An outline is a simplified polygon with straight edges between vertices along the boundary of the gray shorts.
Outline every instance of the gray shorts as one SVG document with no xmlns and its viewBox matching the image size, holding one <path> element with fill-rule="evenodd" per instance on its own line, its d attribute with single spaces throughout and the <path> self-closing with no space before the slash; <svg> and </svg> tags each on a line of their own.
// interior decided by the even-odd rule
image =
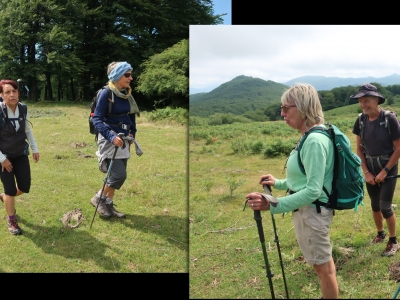
<svg viewBox="0 0 400 300">
<path fill-rule="evenodd" d="M 127 177 L 127 173 L 126 169 L 127 165 L 127 160 L 129 159 L 114 159 L 109 175 L 109 176 L 106 182 L 107 186 L 111 187 L 118 190 L 121 188 Z M 107 167 L 108 168 L 111 161 L 111 159 L 105 159 Z"/>
<path fill-rule="evenodd" d="M 306 206 L 299 208 L 297 212 L 293 212 L 293 219 L 295 232 L 297 240 L 303 255 L 307 263 L 311 265 L 320 265 L 329 262 L 332 257 L 332 246 L 330 242 L 330 226 L 333 220 L 333 210 L 321 207 L 321 213 L 318 213 L 315 207 L 311 206 Z"/>
</svg>

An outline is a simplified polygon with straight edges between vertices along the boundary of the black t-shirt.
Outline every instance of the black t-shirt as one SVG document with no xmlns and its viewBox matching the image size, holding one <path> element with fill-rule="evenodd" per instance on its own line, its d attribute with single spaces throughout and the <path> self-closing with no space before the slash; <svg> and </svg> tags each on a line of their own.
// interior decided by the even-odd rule
<svg viewBox="0 0 400 300">
<path fill-rule="evenodd" d="M 361 138 L 365 146 L 365 151 L 368 155 L 373 156 L 378 156 L 387 154 L 390 155 L 394 152 L 393 141 L 400 138 L 400 125 L 396 115 L 393 113 L 388 114 L 388 128 L 385 127 L 385 111 L 381 110 L 379 117 L 373 121 L 369 121 L 368 116 L 363 114 L 362 119 L 364 123 L 363 135 Z M 360 136 L 359 118 L 357 118 L 354 125 L 353 129 L 353 133 Z M 390 129 L 390 135 L 389 132 L 389 127 Z"/>
</svg>

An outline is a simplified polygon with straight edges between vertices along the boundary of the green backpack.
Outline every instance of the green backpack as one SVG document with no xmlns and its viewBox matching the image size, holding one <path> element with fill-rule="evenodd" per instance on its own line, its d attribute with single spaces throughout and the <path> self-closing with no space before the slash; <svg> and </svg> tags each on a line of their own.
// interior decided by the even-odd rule
<svg viewBox="0 0 400 300">
<path fill-rule="evenodd" d="M 364 206 L 363 200 L 364 196 L 364 178 L 361 169 L 361 159 L 354 153 L 352 151 L 350 142 L 348 138 L 339 128 L 332 124 L 326 123 L 327 128 L 319 127 L 314 127 L 306 132 L 298 147 L 298 162 L 301 170 L 305 175 L 305 171 L 300 156 L 300 150 L 309 133 L 314 132 L 318 132 L 327 136 L 330 138 L 335 146 L 335 154 L 334 171 L 331 194 L 330 195 L 324 186 L 323 189 L 329 199 L 325 207 L 340 210 L 353 209 L 357 212 L 359 204 L 360 205 Z M 313 202 L 317 207 L 317 211 L 320 212 L 320 201 L 317 200 Z"/>
</svg>

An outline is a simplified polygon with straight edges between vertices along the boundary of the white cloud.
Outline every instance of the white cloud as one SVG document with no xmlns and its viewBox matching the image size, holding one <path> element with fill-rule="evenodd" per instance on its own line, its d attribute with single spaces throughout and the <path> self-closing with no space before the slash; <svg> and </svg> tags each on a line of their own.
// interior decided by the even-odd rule
<svg viewBox="0 0 400 300">
<path fill-rule="evenodd" d="M 245 75 L 283 83 L 297 77 L 309 75 L 316 75 L 330 77 L 381 77 L 388 76 L 394 73 L 400 74 L 400 61 L 398 53 L 400 46 L 400 41 L 397 37 L 400 33 L 400 25 L 244 25 L 216 26 L 190 25 L 190 90 L 200 90 L 209 91 L 223 83 L 229 81 L 238 75 Z"/>
</svg>

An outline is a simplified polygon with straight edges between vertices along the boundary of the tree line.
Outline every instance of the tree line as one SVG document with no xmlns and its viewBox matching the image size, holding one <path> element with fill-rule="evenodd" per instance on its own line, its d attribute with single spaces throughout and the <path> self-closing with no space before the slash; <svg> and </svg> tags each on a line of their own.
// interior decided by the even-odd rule
<svg viewBox="0 0 400 300">
<path fill-rule="evenodd" d="M 350 85 L 343 87 L 338 87 L 331 90 L 324 90 L 318 91 L 323 109 L 325 111 L 344 106 L 353 104 L 358 103 L 358 99 L 351 99 L 350 96 L 359 93 L 359 87 Z M 391 105 L 395 102 L 400 102 L 400 84 L 396 85 L 389 85 L 385 87 L 378 83 L 372 82 L 371 84 L 375 85 L 378 89 L 379 93 L 385 97 L 385 104 Z M 268 120 L 281 120 L 280 111 L 281 102 L 277 102 L 272 104 L 271 104 L 263 110 L 264 115 L 266 116 Z M 244 115 L 251 118 L 253 114 L 248 112 Z M 260 118 L 260 114 L 258 112 L 257 117 Z"/>
<path fill-rule="evenodd" d="M 106 72 L 108 64 L 113 61 L 126 61 L 132 65 L 134 80 L 131 85 L 134 96 L 140 106 L 150 108 L 156 104 L 184 106 L 188 101 L 188 70 L 178 68 L 188 68 L 188 51 L 189 25 L 214 25 L 223 23 L 221 15 L 214 15 L 213 4 L 211 0 L 28 0 L 0 0 L 0 77 L 10 79 L 22 79 L 29 88 L 29 101 L 45 100 L 54 101 L 69 100 L 74 101 L 91 100 L 95 91 L 105 84 L 108 80 Z M 166 74 L 167 58 L 174 59 L 174 68 L 168 72 L 180 72 L 173 82 L 164 83 L 165 90 L 159 80 L 171 79 L 171 74 Z M 183 84 L 182 76 L 186 76 L 186 80 Z M 160 67 L 159 74 L 154 70 Z M 140 82 L 142 86 L 138 88 Z"/>
</svg>

